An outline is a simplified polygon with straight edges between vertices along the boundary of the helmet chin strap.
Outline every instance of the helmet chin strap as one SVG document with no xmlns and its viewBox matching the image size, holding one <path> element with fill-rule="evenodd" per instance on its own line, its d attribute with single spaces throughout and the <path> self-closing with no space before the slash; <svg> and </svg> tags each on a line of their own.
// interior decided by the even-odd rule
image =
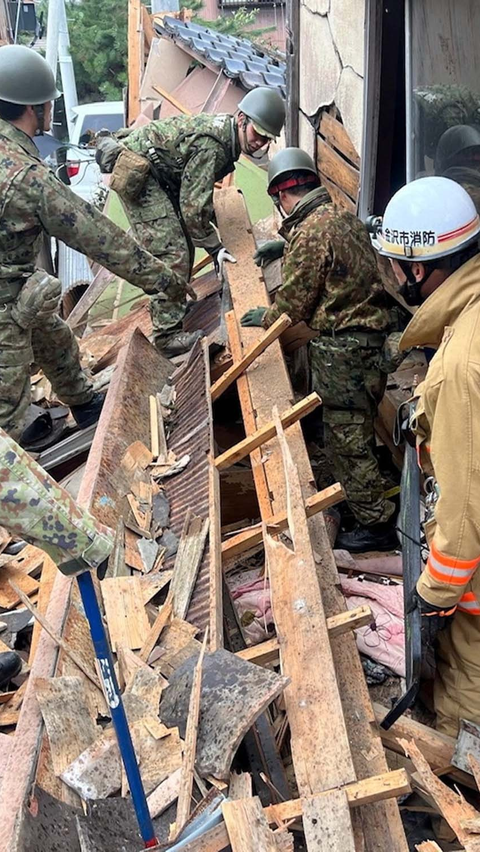
<svg viewBox="0 0 480 852">
<path fill-rule="evenodd" d="M 37 118 L 38 124 L 37 128 L 35 132 L 35 136 L 40 136 L 44 134 L 44 129 L 45 113 L 44 104 L 39 105 L 34 105 L 33 109 Z"/>
<path fill-rule="evenodd" d="M 242 149 L 244 149 L 244 153 L 246 153 L 253 159 L 258 160 L 262 159 L 264 155 L 268 152 L 270 145 L 270 139 L 267 144 L 268 145 L 262 147 L 258 153 L 258 156 L 255 156 L 255 152 L 251 150 L 249 144 L 248 145 L 247 130 L 248 124 L 251 123 L 251 119 L 244 115 L 241 125 L 241 129 L 243 136 L 243 146 L 241 142 Z"/>
</svg>

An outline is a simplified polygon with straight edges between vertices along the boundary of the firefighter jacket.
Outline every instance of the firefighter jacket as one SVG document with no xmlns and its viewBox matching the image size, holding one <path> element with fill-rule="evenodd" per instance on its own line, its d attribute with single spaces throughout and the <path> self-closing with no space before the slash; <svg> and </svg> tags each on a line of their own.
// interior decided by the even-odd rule
<svg viewBox="0 0 480 852">
<path fill-rule="evenodd" d="M 417 403 L 413 428 L 416 435 L 419 463 L 425 474 L 434 476 L 439 496 L 435 506 L 433 529 L 426 532 L 430 543 L 430 554 L 417 586 L 419 595 L 432 605 L 447 609 L 456 604 L 460 610 L 480 616 L 480 451 L 480 253 L 450 276 L 420 307 L 406 329 L 400 342 L 401 350 L 417 347 L 431 347 L 437 350 L 429 366 L 427 376 L 416 392 Z"/>
</svg>

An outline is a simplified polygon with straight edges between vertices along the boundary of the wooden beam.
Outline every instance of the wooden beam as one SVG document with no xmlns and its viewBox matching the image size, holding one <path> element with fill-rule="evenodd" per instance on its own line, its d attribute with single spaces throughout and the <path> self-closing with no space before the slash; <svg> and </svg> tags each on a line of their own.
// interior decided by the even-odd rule
<svg viewBox="0 0 480 852">
<path fill-rule="evenodd" d="M 215 460 L 215 464 L 218 470 L 223 470 L 231 466 L 244 458 L 256 449 L 275 437 L 277 431 L 274 422 L 271 421 L 219 456 Z M 295 423 L 303 417 L 311 413 L 317 407 L 321 404 L 321 398 L 315 393 L 311 394 L 282 413 L 280 417 L 280 422 L 283 428 L 287 428 Z"/>
<path fill-rule="evenodd" d="M 268 486 L 265 468 L 261 451 L 257 449 L 250 454 L 250 458 L 257 497 L 260 509 L 261 515 L 264 520 L 272 516 L 272 504 L 270 491 Z M 237 390 L 242 411 L 246 434 L 252 434 L 257 429 L 256 414 L 252 399 L 249 379 L 245 373 L 237 379 Z M 239 325 L 233 312 L 226 314 L 225 320 L 228 338 L 233 360 L 238 361 L 242 359 L 242 344 Z"/>
<path fill-rule="evenodd" d="M 159 612 L 147 635 L 143 645 L 138 654 L 139 658 L 146 663 L 153 649 L 158 641 L 163 630 L 171 619 L 172 611 L 172 605 L 171 601 L 167 599 L 159 611 Z"/>
<path fill-rule="evenodd" d="M 292 757 L 298 789 L 301 796 L 312 795 L 356 780 L 338 687 L 320 590 L 316 573 L 315 560 L 309 534 L 298 470 L 293 461 L 277 409 L 273 409 L 274 420 L 283 458 L 289 528 L 294 550 L 265 533 L 265 546 L 273 615 L 281 649 L 281 671 L 291 679 L 284 693 L 291 734 Z"/>
<path fill-rule="evenodd" d="M 223 575 L 221 537 L 221 512 L 220 489 L 220 476 L 213 459 L 210 455 L 209 462 L 209 517 L 210 521 L 209 530 L 209 553 L 210 565 L 209 588 L 209 613 L 210 643 L 209 648 L 211 652 L 223 647 Z"/>
<path fill-rule="evenodd" d="M 317 137 L 317 164 L 319 171 L 323 173 L 350 197 L 354 201 L 356 201 L 359 187 L 359 172 L 330 147 L 321 137 Z"/>
<path fill-rule="evenodd" d="M 140 85 L 142 69 L 142 40 L 141 13 L 141 0 L 128 0 L 128 125 L 132 124 L 138 116 L 140 112 Z"/>
<path fill-rule="evenodd" d="M 222 556 L 224 563 L 238 556 L 259 544 L 263 542 L 262 524 L 256 524 L 224 541 L 222 545 Z M 337 483 L 305 499 L 305 510 L 308 518 L 328 508 L 345 499 L 345 493 L 341 484 Z M 272 517 L 267 524 L 268 532 L 272 534 L 278 533 L 288 528 L 287 514 L 283 512 Z"/>
<path fill-rule="evenodd" d="M 276 843 L 275 835 L 270 828 L 264 814 L 260 801 L 258 797 L 249 797 L 222 803 L 222 811 L 231 847 L 233 852 L 274 852 L 279 849 Z"/>
<path fill-rule="evenodd" d="M 372 611 L 368 605 L 364 605 L 329 618 L 327 620 L 327 625 L 330 640 L 347 632 L 358 628 L 370 624 L 373 619 Z M 280 645 L 276 637 L 237 652 L 237 655 L 243 659 L 259 665 L 275 664 L 279 664 L 280 649 Z"/>
<path fill-rule="evenodd" d="M 234 188 L 217 193 L 215 201 L 217 221 L 223 243 L 227 245 L 239 262 L 228 265 L 226 272 L 236 318 L 238 341 L 245 348 L 261 336 L 261 329 L 238 327 L 239 318 L 253 305 L 269 305 L 270 299 L 261 272 L 252 260 L 255 244 L 243 196 Z M 350 742 L 355 744 L 352 755 L 359 779 L 384 773 L 387 769 L 386 758 L 375 723 L 370 698 L 354 636 L 349 632 L 331 644 Z M 262 357 L 262 371 L 250 371 L 237 382 L 237 388 L 242 382 L 242 392 L 239 396 L 247 434 L 271 420 L 272 405 L 277 404 L 281 410 L 291 404 L 292 390 L 287 368 L 279 342 L 275 342 Z M 277 439 L 268 444 L 268 453 L 256 450 L 257 458 L 252 466 L 262 520 L 268 523 L 273 515 L 286 511 L 285 482 Z M 408 848 L 397 804 L 393 799 L 366 805 L 363 809 L 361 823 L 367 849 L 388 849 L 392 852 L 407 852 Z M 318 575 L 327 618 L 345 610 L 344 598 L 338 586 L 338 574 L 321 513 L 309 519 L 309 528 L 314 550 L 319 556 Z M 300 425 L 295 423 L 288 432 L 289 445 L 299 469 L 304 501 L 317 490 Z"/>
<path fill-rule="evenodd" d="M 227 388 L 252 364 L 258 357 L 262 353 L 276 340 L 277 340 L 286 329 L 291 326 L 291 320 L 286 314 L 282 314 L 270 328 L 265 333 L 262 338 L 253 344 L 245 353 L 242 359 L 234 364 L 212 385 L 211 390 L 212 401 L 216 401 Z M 235 316 L 232 311 L 233 316 L 232 323 Z"/>
<path fill-rule="evenodd" d="M 340 151 L 358 170 L 360 167 L 360 157 L 356 150 L 344 125 L 343 125 L 326 110 L 322 110 L 319 129 L 320 133 L 330 145 Z"/>
<path fill-rule="evenodd" d="M 166 90 L 158 84 L 152 84 L 152 88 L 163 98 L 169 102 L 173 106 L 181 113 L 185 115 L 192 115 L 192 112 L 180 102 L 172 95 Z"/>
<path fill-rule="evenodd" d="M 336 789 L 303 800 L 303 826 L 307 847 L 318 852 L 356 852 L 353 828 L 347 796 L 345 789 Z"/>
<path fill-rule="evenodd" d="M 372 804 L 407 794 L 411 791 L 407 773 L 404 769 L 400 769 L 354 783 L 341 788 L 345 794 L 350 808 L 355 809 L 360 806 L 364 808 Z M 182 848 L 182 852 L 220 852 L 230 846 L 229 837 L 226 826 L 222 823 L 201 836 L 185 844 Z M 277 825 L 287 821 L 303 818 L 304 799 L 299 798 L 266 807 L 263 812 L 270 825 Z M 331 791 L 327 791 L 314 798 L 329 797 Z M 394 847 L 387 851 L 394 852 Z"/>
</svg>

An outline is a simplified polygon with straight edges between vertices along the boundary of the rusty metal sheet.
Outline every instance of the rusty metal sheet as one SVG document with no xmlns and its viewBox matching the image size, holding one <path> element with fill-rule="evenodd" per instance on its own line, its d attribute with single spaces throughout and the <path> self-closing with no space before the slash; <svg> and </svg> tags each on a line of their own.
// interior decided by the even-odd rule
<svg viewBox="0 0 480 852">
<path fill-rule="evenodd" d="M 187 453 L 192 458 L 184 471 L 166 482 L 166 493 L 171 505 L 170 526 L 176 535 L 180 536 L 188 508 L 203 519 L 209 517 L 209 466 L 208 457 L 213 448 L 212 416 L 210 396 L 210 382 L 207 346 L 199 341 L 194 348 L 188 360 L 173 376 L 176 392 L 175 415 L 174 426 L 168 440 L 169 447 L 179 457 Z M 209 615 L 209 546 L 207 541 L 194 592 L 187 616 L 187 620 L 202 630 L 207 626 Z"/>
</svg>

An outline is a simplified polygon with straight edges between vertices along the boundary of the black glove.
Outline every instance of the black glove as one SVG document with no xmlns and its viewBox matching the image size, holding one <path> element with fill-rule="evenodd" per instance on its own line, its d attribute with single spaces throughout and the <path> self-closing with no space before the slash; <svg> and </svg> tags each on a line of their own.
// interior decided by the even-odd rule
<svg viewBox="0 0 480 852">
<path fill-rule="evenodd" d="M 416 599 L 422 615 L 422 637 L 424 644 L 433 645 L 438 633 L 446 628 L 453 619 L 457 606 L 455 605 L 446 609 L 443 609 L 437 605 L 432 605 L 424 599 L 416 591 Z"/>
</svg>

